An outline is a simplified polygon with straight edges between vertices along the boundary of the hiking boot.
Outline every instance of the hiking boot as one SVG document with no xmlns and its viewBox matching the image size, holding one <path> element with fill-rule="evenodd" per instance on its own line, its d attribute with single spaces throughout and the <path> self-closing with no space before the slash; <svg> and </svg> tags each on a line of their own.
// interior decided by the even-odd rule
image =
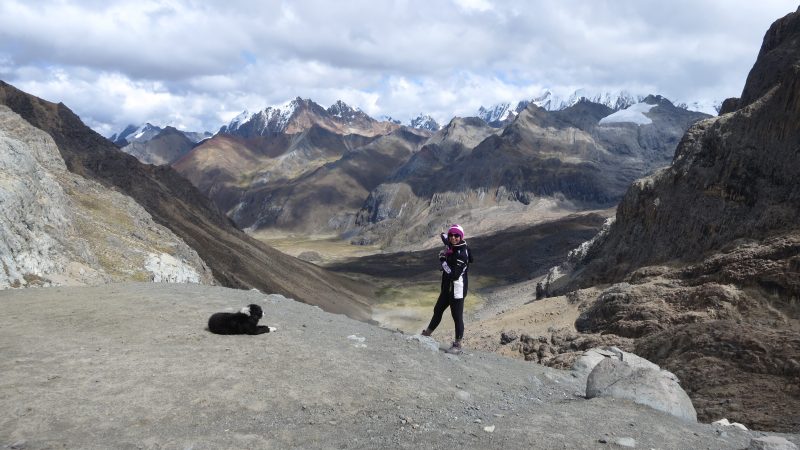
<svg viewBox="0 0 800 450">
<path fill-rule="evenodd" d="M 423 332 L 419 333 L 423 336 L 431 336 L 432 332 L 430 331 L 427 328 L 421 331 Z"/>
<path fill-rule="evenodd" d="M 462 353 L 462 349 L 460 341 L 453 341 L 451 346 L 447 351 L 446 349 L 446 353 L 453 354 L 460 354 Z"/>
</svg>

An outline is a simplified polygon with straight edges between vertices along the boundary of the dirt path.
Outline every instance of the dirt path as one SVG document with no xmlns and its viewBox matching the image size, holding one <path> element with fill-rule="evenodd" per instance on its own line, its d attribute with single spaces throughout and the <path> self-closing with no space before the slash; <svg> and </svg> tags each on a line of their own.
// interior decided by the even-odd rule
<svg viewBox="0 0 800 450">
<path fill-rule="evenodd" d="M 55 288 L 0 291 L 0 374 L 0 448 L 189 448 L 194 449 L 255 448 L 603 448 L 623 438 L 635 439 L 637 448 L 744 448 L 755 433 L 684 422 L 642 406 L 608 399 L 584 400 L 581 386 L 569 373 L 473 350 L 457 358 L 431 349 L 402 335 L 276 296 L 196 285 L 125 284 L 86 288 Z M 216 336 L 204 330 L 207 318 L 212 312 L 237 309 L 249 303 L 261 304 L 267 315 L 263 323 L 279 328 L 277 332 L 258 336 Z"/>
</svg>

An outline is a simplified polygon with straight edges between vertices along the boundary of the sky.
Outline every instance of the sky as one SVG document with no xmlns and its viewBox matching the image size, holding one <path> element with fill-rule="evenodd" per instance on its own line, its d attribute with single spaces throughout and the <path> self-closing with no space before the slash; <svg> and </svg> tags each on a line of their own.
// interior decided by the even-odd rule
<svg viewBox="0 0 800 450">
<path fill-rule="evenodd" d="M 675 102 L 712 103 L 739 96 L 770 24 L 799 8 L 795 0 L 339 0 L 222 0 L 0 0 L 0 79 L 45 100 L 64 103 L 88 125 L 107 137 L 130 124 L 170 125 L 185 131 L 214 131 L 247 108 L 251 113 L 298 97 L 310 99 L 326 108 L 340 99 L 376 118 L 388 115 L 405 123 L 420 114 L 428 114 L 444 125 L 454 116 L 474 116 L 479 107 L 530 99 L 547 90 L 564 97 L 579 89 L 594 92 L 627 91 L 634 94 L 660 94 Z"/>
</svg>

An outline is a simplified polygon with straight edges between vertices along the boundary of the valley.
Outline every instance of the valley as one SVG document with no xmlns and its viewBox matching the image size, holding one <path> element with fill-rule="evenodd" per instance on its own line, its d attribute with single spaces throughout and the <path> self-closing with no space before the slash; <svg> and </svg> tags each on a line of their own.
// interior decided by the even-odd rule
<svg viewBox="0 0 800 450">
<path fill-rule="evenodd" d="M 436 257 L 441 245 L 420 250 L 397 252 L 384 251 L 376 246 L 358 246 L 333 236 L 299 236 L 258 231 L 253 233 L 253 237 L 289 255 L 304 259 L 355 281 L 371 291 L 369 299 L 372 320 L 384 327 L 414 334 L 427 324 L 439 293 L 440 273 Z M 508 292 L 510 286 L 538 281 L 570 251 L 595 235 L 613 209 L 572 215 L 533 225 L 503 230 L 467 238 L 476 261 L 470 267 L 470 282 L 464 317 L 477 317 L 488 307 L 496 309 L 500 304 L 507 305 L 521 304 L 535 299 L 535 290 L 519 292 L 511 297 L 496 294 L 501 291 Z M 439 328 L 450 334 L 453 325 L 448 312 Z"/>
</svg>

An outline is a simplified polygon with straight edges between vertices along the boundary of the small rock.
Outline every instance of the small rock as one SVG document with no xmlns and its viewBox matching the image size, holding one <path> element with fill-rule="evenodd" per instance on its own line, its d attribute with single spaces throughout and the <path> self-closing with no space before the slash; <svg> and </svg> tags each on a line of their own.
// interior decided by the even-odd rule
<svg viewBox="0 0 800 450">
<path fill-rule="evenodd" d="M 514 341 L 518 338 L 517 334 L 513 331 L 508 331 L 510 332 L 502 332 L 500 341 L 501 345 L 505 345 Z"/>
<path fill-rule="evenodd" d="M 637 447 L 636 446 L 636 442 L 633 438 L 627 437 L 622 437 L 615 440 L 616 444 L 622 447 L 633 448 Z"/>
<path fill-rule="evenodd" d="M 465 402 L 470 401 L 471 397 L 470 393 L 462 390 L 458 390 L 455 394 L 455 398 L 458 400 Z"/>
<path fill-rule="evenodd" d="M 476 419 L 475 418 L 474 423 L 478 423 L 478 424 L 482 423 L 482 421 L 479 417 L 478 419 Z"/>
<path fill-rule="evenodd" d="M 418 341 L 421 346 L 428 349 L 432 352 L 437 353 L 439 352 L 439 345 L 437 341 L 431 337 L 427 336 L 417 335 L 413 335 L 406 338 L 409 341 Z"/>
<path fill-rule="evenodd" d="M 714 425 L 729 426 L 733 426 L 742 430 L 748 431 L 747 430 L 747 428 L 743 424 L 735 422 L 730 422 L 728 419 L 724 418 L 717 421 L 711 423 Z"/>
<path fill-rule="evenodd" d="M 484 431 L 489 433 L 493 433 L 495 429 L 495 425 L 490 425 L 492 426 L 488 426 L 484 427 Z"/>
</svg>

